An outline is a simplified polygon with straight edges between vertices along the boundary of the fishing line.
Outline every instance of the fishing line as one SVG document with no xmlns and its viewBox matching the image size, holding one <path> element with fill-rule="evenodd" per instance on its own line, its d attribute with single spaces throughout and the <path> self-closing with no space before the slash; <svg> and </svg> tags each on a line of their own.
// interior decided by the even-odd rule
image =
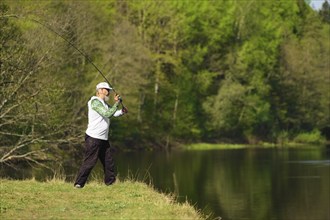
<svg viewBox="0 0 330 220">
<path fill-rule="evenodd" d="M 54 33 L 61 38 L 71 46 L 75 49 L 82 55 L 84 56 L 89 63 L 93 65 L 93 66 L 101 75 L 109 85 L 116 94 L 118 94 L 112 85 L 99 68 L 95 65 L 90 57 L 76 46 L 71 42 L 64 37 L 48 25 L 38 20 L 32 18 L 28 18 L 16 15 L 5 15 L 0 17 L 13 17 L 19 19 L 24 19 L 29 20 L 38 24 L 42 26 L 50 31 Z M 120 100 L 122 107 L 126 108 L 125 107 L 122 101 L 121 97 L 120 96 Z"/>
</svg>

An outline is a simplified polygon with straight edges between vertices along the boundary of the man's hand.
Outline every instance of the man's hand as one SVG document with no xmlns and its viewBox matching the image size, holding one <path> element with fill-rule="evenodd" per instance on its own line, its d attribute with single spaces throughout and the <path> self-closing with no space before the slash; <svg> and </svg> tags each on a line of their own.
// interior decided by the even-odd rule
<svg viewBox="0 0 330 220">
<path fill-rule="evenodd" d="M 114 99 L 117 103 L 118 101 L 121 102 L 122 101 L 120 95 L 119 94 L 115 94 L 114 97 Z"/>
<path fill-rule="evenodd" d="M 125 107 L 123 107 L 122 110 L 122 112 L 126 114 L 127 112 L 128 114 L 128 109 Z"/>
</svg>

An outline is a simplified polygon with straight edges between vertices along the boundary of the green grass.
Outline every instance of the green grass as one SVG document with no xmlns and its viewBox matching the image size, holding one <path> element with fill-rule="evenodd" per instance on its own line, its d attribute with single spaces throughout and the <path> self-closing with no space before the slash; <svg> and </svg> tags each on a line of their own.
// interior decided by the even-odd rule
<svg viewBox="0 0 330 220">
<path fill-rule="evenodd" d="M 207 150 L 224 149 L 239 149 L 246 148 L 250 145 L 236 144 L 218 144 L 200 143 L 195 143 L 197 144 L 193 144 L 182 146 L 183 149 L 188 150 Z"/>
<path fill-rule="evenodd" d="M 181 147 L 182 149 L 187 150 L 218 150 L 235 149 L 254 148 L 271 148 L 276 147 L 276 145 L 271 143 L 261 143 L 256 145 L 248 144 L 221 144 L 199 143 L 195 143 L 197 144 L 193 144 L 182 146 Z"/>
<path fill-rule="evenodd" d="M 299 134 L 294 138 L 294 142 L 298 143 L 315 144 L 325 144 L 326 142 L 326 138 L 322 136 L 320 131 L 318 130 L 314 130 L 310 132 L 303 132 Z"/>
<path fill-rule="evenodd" d="M 282 144 L 278 144 L 265 142 L 262 142 L 258 144 L 222 144 L 204 143 L 200 143 L 185 145 L 180 146 L 181 149 L 186 150 L 219 150 L 234 149 L 255 148 L 266 148 L 285 147 L 289 148 L 302 147 L 308 147 L 316 145 L 322 145 L 322 143 L 318 143 L 316 144 L 315 142 L 311 143 L 312 142 L 308 143 L 298 142 L 299 141 L 293 142 L 286 142 Z"/>
<path fill-rule="evenodd" d="M 100 183 L 94 182 L 88 184 L 82 189 L 75 189 L 72 184 L 57 180 L 45 182 L 38 182 L 34 180 L 15 181 L 11 180 L 1 179 L 0 182 L 1 197 L 0 204 L 0 219 L 101 219 L 202 219 L 203 217 L 196 209 L 186 202 L 181 204 L 176 202 L 174 197 L 157 192 L 150 186 L 143 183 L 130 181 L 118 182 L 111 186 L 106 186 Z"/>
</svg>

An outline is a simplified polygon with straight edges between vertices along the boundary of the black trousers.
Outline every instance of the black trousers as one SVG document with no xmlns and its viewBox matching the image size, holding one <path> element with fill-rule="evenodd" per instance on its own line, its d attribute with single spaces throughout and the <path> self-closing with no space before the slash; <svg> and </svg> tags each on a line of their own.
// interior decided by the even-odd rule
<svg viewBox="0 0 330 220">
<path fill-rule="evenodd" d="M 90 137 L 86 133 L 85 140 L 85 153 L 84 160 L 79 170 L 75 183 L 75 185 L 78 184 L 83 187 L 87 181 L 89 175 L 96 164 L 99 158 L 103 166 L 104 174 L 104 181 L 106 185 L 110 185 L 115 182 L 116 178 L 115 176 L 114 161 L 111 154 L 110 149 L 110 145 L 108 141 L 98 139 Z"/>
</svg>

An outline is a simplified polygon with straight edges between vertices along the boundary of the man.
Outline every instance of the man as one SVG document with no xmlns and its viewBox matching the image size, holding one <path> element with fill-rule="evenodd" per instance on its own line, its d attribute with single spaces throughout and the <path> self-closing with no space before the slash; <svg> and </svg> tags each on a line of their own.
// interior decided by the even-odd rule
<svg viewBox="0 0 330 220">
<path fill-rule="evenodd" d="M 88 103 L 88 127 L 86 131 L 85 140 L 85 155 L 84 160 L 80 168 L 74 185 L 76 188 L 80 188 L 84 187 L 89 175 L 96 163 L 99 158 L 103 166 L 104 172 L 104 181 L 106 185 L 110 185 L 115 182 L 116 178 L 114 168 L 114 162 L 110 150 L 110 145 L 108 139 L 108 134 L 110 122 L 110 119 L 112 116 L 117 117 L 127 113 L 127 109 L 123 107 L 121 110 L 117 110 L 121 100 L 119 95 L 115 94 L 114 99 L 116 103 L 112 106 L 108 105 L 105 101 L 108 101 L 110 92 L 112 89 L 107 82 L 102 82 L 96 85 L 96 96 L 91 97 Z"/>
</svg>

